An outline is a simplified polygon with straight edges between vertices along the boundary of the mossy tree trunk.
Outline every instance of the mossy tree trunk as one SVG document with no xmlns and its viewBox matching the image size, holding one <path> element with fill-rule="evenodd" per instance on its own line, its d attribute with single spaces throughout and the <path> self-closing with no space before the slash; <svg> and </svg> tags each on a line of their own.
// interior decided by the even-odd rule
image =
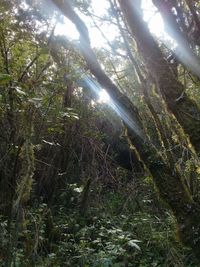
<svg viewBox="0 0 200 267">
<path fill-rule="evenodd" d="M 141 15 L 141 11 L 139 5 L 136 5 L 137 1 L 123 0 L 119 0 L 120 6 L 125 18 L 126 19 L 131 30 L 133 36 L 136 41 L 138 48 L 138 50 L 142 56 L 145 62 L 147 70 L 156 82 L 157 87 L 165 100 L 169 110 L 171 112 L 174 114 L 177 120 L 183 128 L 185 132 L 190 138 L 191 142 L 195 148 L 197 152 L 200 152 L 200 110 L 196 103 L 186 95 L 184 87 L 178 80 L 174 74 L 168 63 L 165 59 L 158 45 L 150 33 L 147 24 L 143 20 Z"/>
<path fill-rule="evenodd" d="M 122 118 L 127 128 L 128 137 L 130 145 L 131 146 L 136 148 L 141 159 L 148 167 L 161 197 L 169 206 L 173 212 L 177 222 L 181 241 L 186 245 L 191 247 L 199 259 L 200 257 L 200 218 L 199 213 L 200 209 L 198 204 L 193 200 L 186 187 L 179 173 L 168 164 L 153 147 L 150 143 L 146 141 L 144 131 L 139 113 L 137 109 L 130 100 L 130 99 L 122 94 L 118 88 L 110 79 L 102 69 L 90 45 L 90 43 L 87 29 L 84 23 L 77 15 L 72 8 L 69 2 L 64 3 L 60 0 L 52 0 L 65 16 L 66 16 L 75 24 L 80 34 L 80 45 L 82 54 L 91 72 L 96 78 L 103 88 L 105 88 L 111 96 L 119 113 L 122 112 L 123 114 Z M 160 52 L 160 60 L 163 61 L 162 55 Z M 122 7 L 123 3 L 128 2 L 123 0 L 121 3 Z M 157 50 L 152 52 L 157 55 Z M 181 84 L 176 81 L 179 87 Z M 157 82 L 162 82 L 159 78 Z M 173 91 L 173 95 L 178 96 Z M 156 67 L 154 67 L 154 72 L 156 71 Z M 161 70 L 162 73 L 165 69 Z M 171 90 L 177 87 L 173 87 Z"/>
</svg>

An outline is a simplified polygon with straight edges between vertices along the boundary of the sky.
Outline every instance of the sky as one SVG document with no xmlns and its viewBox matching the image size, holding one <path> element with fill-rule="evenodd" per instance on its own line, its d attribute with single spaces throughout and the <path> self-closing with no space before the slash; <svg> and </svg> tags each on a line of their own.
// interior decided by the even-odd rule
<svg viewBox="0 0 200 267">
<path fill-rule="evenodd" d="M 89 31 L 91 43 L 92 47 L 99 48 L 107 46 L 107 42 L 104 37 L 105 36 L 109 41 L 113 41 L 118 34 L 118 30 L 117 27 L 111 24 L 104 21 L 95 20 L 99 27 L 100 27 L 101 31 L 95 27 L 91 19 L 84 15 L 79 12 L 79 15 L 87 25 Z M 142 6 L 144 19 L 148 24 L 150 30 L 153 34 L 159 38 L 166 37 L 166 33 L 164 31 L 164 27 L 162 19 L 160 15 L 156 10 L 156 9 L 153 5 L 151 0 L 142 0 Z M 64 19 L 64 24 L 58 23 L 55 30 L 55 35 L 65 35 L 72 42 L 79 39 L 79 35 L 75 27 L 71 21 L 65 18 Z M 99 17 L 103 17 L 107 12 L 108 7 L 109 9 L 109 4 L 108 0 L 92 0 L 92 7 L 94 15 Z M 103 103 L 108 102 L 110 98 L 106 91 L 103 88 L 99 93 L 99 98 L 98 102 Z M 104 34 L 102 36 L 101 30 Z"/>
<path fill-rule="evenodd" d="M 142 5 L 144 16 L 144 20 L 147 21 L 151 32 L 158 37 L 162 37 L 162 35 L 165 35 L 163 23 L 162 19 L 160 15 L 156 10 L 151 1 L 152 0 L 142 0 Z M 85 16 L 81 14 L 79 14 L 87 25 L 89 30 L 92 47 L 101 48 L 99 47 L 105 46 L 107 42 L 100 32 L 96 27 L 92 26 L 92 21 Z M 55 30 L 55 35 L 66 35 L 70 41 L 78 40 L 79 35 L 74 25 L 68 19 L 64 18 L 64 24 L 58 23 Z M 95 15 L 99 17 L 103 17 L 107 12 L 107 8 L 109 8 L 109 2 L 106 0 L 92 0 L 92 8 Z M 98 23 L 98 19 L 97 22 L 101 30 L 104 34 L 110 41 L 114 40 L 117 35 L 117 29 L 115 26 L 105 22 Z"/>
<path fill-rule="evenodd" d="M 99 20 L 98 17 L 103 18 L 104 15 L 108 14 L 107 10 L 109 7 L 109 0 L 91 0 L 92 6 L 92 13 L 95 17 L 95 22 L 99 27 L 95 27 L 91 18 L 83 14 L 76 10 L 76 11 L 85 23 L 89 31 L 91 43 L 92 48 L 105 48 L 109 50 L 108 39 L 111 43 L 118 35 L 118 30 L 116 26 L 111 23 L 105 21 L 105 19 Z M 162 41 L 165 45 L 167 47 L 174 50 L 175 54 L 176 52 L 177 42 L 171 38 L 169 36 L 165 31 L 163 21 L 159 13 L 156 9 L 151 0 L 142 0 L 143 17 L 145 21 L 146 21 L 151 32 L 156 38 Z M 69 40 L 73 42 L 74 41 L 79 39 L 79 35 L 75 27 L 69 20 L 65 18 L 63 24 L 58 23 L 55 30 L 55 34 L 60 35 L 66 35 Z M 196 68 L 198 71 L 197 76 L 200 72 L 200 65 L 198 60 L 195 61 L 188 51 L 184 50 L 184 45 L 179 44 L 179 52 L 181 49 L 182 62 L 195 72 Z M 99 94 L 99 102 L 111 102 L 108 95 L 102 87 Z M 178 55 L 180 59 L 180 54 L 178 54 Z"/>
</svg>

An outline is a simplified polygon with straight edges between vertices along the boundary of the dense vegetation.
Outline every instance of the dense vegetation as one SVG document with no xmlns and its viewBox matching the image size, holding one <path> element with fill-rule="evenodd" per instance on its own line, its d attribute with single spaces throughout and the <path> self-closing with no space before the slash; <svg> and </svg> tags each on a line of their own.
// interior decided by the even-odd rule
<svg viewBox="0 0 200 267">
<path fill-rule="evenodd" d="M 165 36 L 159 38 L 152 35 L 147 25 L 143 20 L 143 11 L 140 0 L 107 0 L 104 15 L 99 15 L 91 8 L 94 1 L 74 0 L 33 0 L 2 0 L 0 7 L 0 221 L 0 266 L 50 266 L 78 266 L 87 267 L 132 266 L 195 267 L 200 265 L 200 164 L 199 160 L 200 146 L 200 62 L 199 58 L 200 46 L 200 4 L 193 0 L 148 0 L 162 17 L 165 28 Z M 79 39 L 75 41 L 70 39 L 68 33 L 70 25 L 66 23 L 66 35 L 56 34 L 57 25 L 64 22 L 66 18 L 74 24 L 79 34 Z M 91 23 L 103 36 L 104 42 L 98 47 L 92 44 Z M 99 99 L 99 94 L 103 88 L 110 94 L 110 100 L 105 103 Z M 116 28 L 113 36 L 108 36 L 100 29 L 104 26 Z"/>
</svg>

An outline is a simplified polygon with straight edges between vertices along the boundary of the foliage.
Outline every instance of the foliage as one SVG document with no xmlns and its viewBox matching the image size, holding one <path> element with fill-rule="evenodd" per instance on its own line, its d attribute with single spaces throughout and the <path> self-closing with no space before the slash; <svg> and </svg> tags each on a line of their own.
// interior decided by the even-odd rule
<svg viewBox="0 0 200 267">
<path fill-rule="evenodd" d="M 65 206 L 54 207 L 54 209 L 50 211 L 46 204 L 40 204 L 33 207 L 29 208 L 26 215 L 26 219 L 22 222 L 17 247 L 15 251 L 16 266 L 110 266 L 197 266 L 195 261 L 192 257 L 189 250 L 181 248 L 179 244 L 175 241 L 173 233 L 174 223 L 173 218 L 170 214 L 166 214 L 162 219 L 155 215 L 138 212 L 132 215 L 124 214 L 110 216 L 109 214 L 102 213 L 102 215 L 95 214 L 96 210 L 90 211 L 86 218 L 81 217 L 75 213 L 66 214 L 66 210 Z M 2 252 L 3 253 L 7 241 L 6 236 L 6 228 L 7 222 L 2 216 L 1 223 Z M 142 236 L 142 240 L 138 239 Z"/>
<path fill-rule="evenodd" d="M 111 103 L 100 103 L 97 95 L 91 88 L 99 86 L 83 59 L 77 52 L 77 46 L 71 43 L 64 37 L 54 35 L 58 13 L 52 8 L 42 14 L 39 8 L 44 5 L 45 1 L 20 1 L 2 1 L 0 8 L 0 147 L 0 264 L 7 267 L 14 266 L 53 266 L 114 267 L 131 266 L 139 267 L 156 266 L 197 267 L 198 263 L 190 250 L 178 242 L 176 221 L 168 206 L 159 197 L 148 168 L 159 154 L 161 161 L 154 165 L 155 170 L 159 165 L 167 165 L 173 174 L 179 173 L 184 185 L 195 201 L 199 199 L 199 180 L 200 168 L 198 156 L 181 126 L 168 110 L 151 77 L 147 75 L 146 70 L 128 29 L 122 21 L 121 14 L 117 17 L 111 6 L 108 11 L 111 16 L 102 19 L 118 27 L 117 37 L 102 48 L 94 49 L 103 68 L 118 86 L 123 94 L 129 97 L 139 110 L 146 137 L 156 153 L 143 162 L 135 149 L 131 151 L 127 142 L 123 124 L 114 111 L 110 109 Z M 185 84 L 186 90 L 192 99 L 200 104 L 199 79 L 179 65 L 179 80 Z M 149 99 L 145 98 L 143 88 L 134 69 L 133 63 L 127 56 L 129 51 L 123 41 L 127 41 L 141 71 L 148 83 Z M 96 17 L 91 14 L 91 1 L 72 1 L 79 11 L 90 19 Z M 95 23 L 103 23 L 97 15 Z M 143 155 L 148 154 L 148 147 L 144 148 Z M 166 54 L 170 53 L 166 48 L 162 48 Z M 152 113 L 151 105 L 156 112 Z"/>
</svg>

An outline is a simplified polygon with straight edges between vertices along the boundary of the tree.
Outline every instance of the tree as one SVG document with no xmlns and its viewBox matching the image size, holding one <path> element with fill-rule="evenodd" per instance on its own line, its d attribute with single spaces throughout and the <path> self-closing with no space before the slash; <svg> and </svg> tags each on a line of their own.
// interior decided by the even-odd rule
<svg viewBox="0 0 200 267">
<path fill-rule="evenodd" d="M 180 239 L 185 246 L 189 246 L 199 259 L 200 252 L 199 194 L 200 184 L 198 175 L 199 169 L 199 154 L 200 113 L 198 102 L 199 93 L 198 68 L 198 40 L 192 38 L 188 29 L 191 21 L 194 30 L 198 31 L 198 22 L 199 6 L 191 1 L 165 1 L 153 1 L 162 15 L 168 30 L 174 28 L 171 35 L 174 39 L 179 36 L 177 42 L 180 48 L 184 39 L 184 48 L 196 63 L 187 70 L 174 52 L 169 50 L 153 37 L 142 17 L 141 0 L 109 0 L 108 16 L 102 18 L 96 17 L 90 12 L 90 1 L 53 0 L 49 1 L 28 1 L 14 0 L 9 2 L 3 1 L 0 10 L 1 18 L 0 37 L 0 125 L 2 130 L 0 134 L 0 166 L 1 170 L 0 177 L 0 209 L 3 215 L 0 219 L 7 236 L 0 245 L 5 256 L 0 255 L 0 259 L 6 260 L 6 267 L 23 262 L 29 266 L 36 254 L 53 258 L 45 264 L 63 265 L 59 255 L 76 254 L 79 240 L 81 253 L 83 253 L 83 241 L 90 242 L 96 235 L 95 217 L 91 207 L 99 207 L 99 202 L 103 201 L 105 191 L 112 195 L 113 199 L 108 198 L 109 205 L 116 205 L 118 212 L 125 206 L 122 199 L 128 199 L 125 193 L 122 198 L 115 194 L 117 188 L 121 189 L 124 181 L 136 182 L 132 170 L 134 166 L 139 169 L 140 183 L 144 185 L 144 175 L 151 177 L 164 207 L 170 208 L 176 220 Z M 72 43 L 64 36 L 56 36 L 55 31 L 58 21 L 64 21 L 62 14 L 74 24 L 79 33 L 79 40 Z M 88 27 L 80 12 L 91 18 L 106 40 L 108 48 L 92 48 Z M 117 37 L 111 42 L 96 23 L 98 19 L 102 21 L 106 20 L 117 28 Z M 98 103 L 96 93 L 102 88 L 106 89 L 111 98 L 106 107 Z M 79 257 L 72 257 L 69 264 L 84 264 Z M 87 241 L 81 237 L 92 230 L 92 237 Z M 136 198 L 132 197 L 140 211 L 144 208 Z M 131 247 L 138 250 L 137 241 L 132 240 Z M 75 243 L 74 247 L 71 242 L 71 232 Z M 192 99 L 196 89 L 197 97 Z M 90 202 L 90 195 L 96 200 Z M 147 189 L 141 198 L 148 194 Z M 136 193 L 131 188 L 132 196 Z M 123 263 L 127 262 L 125 255 Z M 103 193 L 100 197 L 98 190 Z M 170 15 L 173 19 L 169 23 Z M 40 219 L 32 221 L 34 217 Z"/>
<path fill-rule="evenodd" d="M 130 119 L 132 123 L 128 123 L 129 119 L 122 117 L 128 130 L 128 136 L 130 144 L 135 146 L 142 160 L 148 167 L 161 196 L 171 208 L 177 220 L 181 239 L 185 245 L 190 245 L 198 257 L 200 241 L 199 214 L 199 204 L 193 198 L 184 184 L 180 174 L 174 168 L 173 172 L 168 163 L 164 161 L 148 142 L 144 142 L 144 130 L 137 109 L 129 99 L 120 93 L 120 90 L 113 83 L 101 68 L 95 55 L 90 45 L 90 41 L 87 28 L 84 23 L 74 11 L 69 2 L 54 0 L 55 5 L 60 9 L 62 13 L 74 23 L 80 35 L 80 46 L 82 54 L 90 70 L 102 87 L 107 89 L 117 107 L 123 111 Z M 133 35 L 138 45 L 138 48 L 144 59 L 148 70 L 156 82 L 158 88 L 164 97 L 170 111 L 174 114 L 186 133 L 188 133 L 195 148 L 199 151 L 199 133 L 200 129 L 199 110 L 195 102 L 191 100 L 184 94 L 182 99 L 179 98 L 183 92 L 183 87 L 174 75 L 148 30 L 141 17 L 141 13 L 136 4 L 128 0 L 119 2 L 122 12 L 127 20 Z"/>
<path fill-rule="evenodd" d="M 137 43 L 139 52 L 142 54 L 148 70 L 150 74 L 155 81 L 158 89 L 160 91 L 166 102 L 169 110 L 174 114 L 178 121 L 181 125 L 190 138 L 192 143 L 199 153 L 200 120 L 199 119 L 200 112 L 199 108 L 195 102 L 188 97 L 184 91 L 184 87 L 178 80 L 175 76 L 169 65 L 165 59 L 157 44 L 151 36 L 147 27 L 140 16 L 139 7 L 134 4 L 134 5 L 129 1 L 120 1 L 120 5 L 129 25 L 135 39 Z"/>
</svg>

